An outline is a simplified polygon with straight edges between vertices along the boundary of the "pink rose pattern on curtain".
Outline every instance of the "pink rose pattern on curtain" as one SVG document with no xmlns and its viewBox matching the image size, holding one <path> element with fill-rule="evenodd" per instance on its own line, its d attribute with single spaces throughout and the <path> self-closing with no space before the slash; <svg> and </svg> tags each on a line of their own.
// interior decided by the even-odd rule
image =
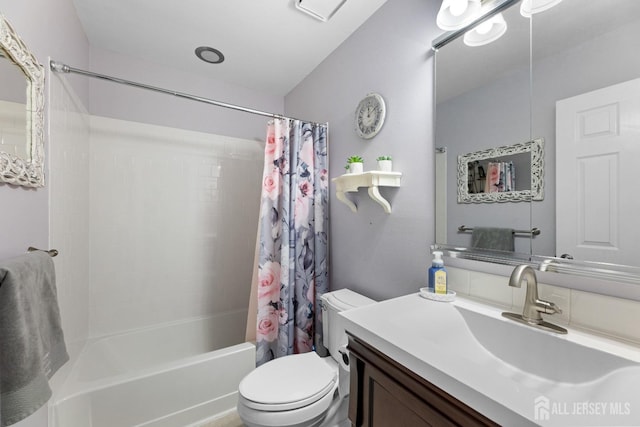
<svg viewBox="0 0 640 427">
<path fill-rule="evenodd" d="M 327 248 L 328 210 L 328 184 L 326 126 L 287 119 L 277 119 L 268 124 L 263 177 L 260 219 L 260 253 L 258 267 L 257 365 L 282 356 L 315 350 L 326 356 L 326 350 L 322 345 L 322 318 L 319 296 L 328 291 Z"/>
</svg>

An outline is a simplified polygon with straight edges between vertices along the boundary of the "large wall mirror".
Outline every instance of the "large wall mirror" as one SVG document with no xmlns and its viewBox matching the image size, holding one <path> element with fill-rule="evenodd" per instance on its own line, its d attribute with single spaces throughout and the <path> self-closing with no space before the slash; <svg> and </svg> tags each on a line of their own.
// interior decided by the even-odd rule
<svg viewBox="0 0 640 427">
<path fill-rule="evenodd" d="M 437 50 L 435 59 L 436 69 L 436 148 L 436 161 L 443 163 L 445 172 L 436 175 L 436 182 L 440 193 L 446 196 L 438 199 L 436 226 L 440 232 L 437 242 L 458 247 L 472 248 L 473 233 L 465 230 L 497 227 L 516 230 L 526 230 L 531 228 L 530 205 L 530 195 L 517 192 L 523 196 L 492 200 L 486 193 L 475 194 L 461 200 L 459 188 L 469 184 L 462 180 L 466 171 L 459 170 L 458 164 L 468 159 L 485 158 L 485 154 L 495 161 L 500 161 L 499 155 L 489 153 L 503 150 L 499 147 L 518 147 L 532 140 L 530 121 L 531 110 L 530 85 L 529 20 L 521 16 L 516 6 L 501 12 L 510 27 L 503 36 L 489 44 L 471 47 L 465 43 L 462 35 Z M 531 251 L 531 238 L 525 233 L 513 234 L 513 244 L 516 252 L 529 255 Z M 515 167 L 517 185 L 525 181 L 522 168 Z M 467 169 L 479 176 L 477 167 Z M 486 202 L 469 204 L 469 199 Z M 530 163 L 530 152 L 525 163 Z M 514 26 L 512 21 L 520 21 Z"/>
<path fill-rule="evenodd" d="M 437 242 L 444 248 L 458 248 L 472 255 L 471 236 L 458 230 L 461 224 L 471 227 L 497 227 L 540 231 L 536 234 L 515 236 L 514 252 L 494 255 L 498 263 L 520 262 L 527 258 L 547 271 L 585 272 L 625 282 L 640 283 L 640 227 L 635 222 L 640 203 L 635 186 L 634 172 L 640 166 L 640 54 L 640 0 L 585 1 L 581 0 L 563 0 L 551 8 L 527 18 L 521 14 L 521 1 L 496 0 L 482 3 L 485 9 L 498 5 L 507 25 L 507 32 L 493 43 L 472 47 L 465 44 L 462 31 L 444 36 L 434 42 L 438 47 L 436 55 L 436 136 L 437 204 Z M 459 155 L 537 139 L 544 139 L 544 198 L 522 202 L 470 204 L 458 203 L 456 164 Z"/>
<path fill-rule="evenodd" d="M 5 18 L 0 15 L 0 182 L 30 187 L 40 187 L 44 185 L 44 70 Z"/>
</svg>

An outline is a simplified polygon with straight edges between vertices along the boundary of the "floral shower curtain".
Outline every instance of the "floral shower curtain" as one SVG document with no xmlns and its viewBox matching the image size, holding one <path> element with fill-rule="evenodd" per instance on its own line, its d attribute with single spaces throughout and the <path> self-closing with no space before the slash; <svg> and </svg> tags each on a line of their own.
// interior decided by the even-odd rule
<svg viewBox="0 0 640 427">
<path fill-rule="evenodd" d="M 322 316 L 320 308 L 320 295 L 328 290 L 327 248 L 328 210 L 327 126 L 288 119 L 276 119 L 268 124 L 263 177 L 259 232 L 258 289 L 258 306 L 256 340 L 257 348 L 257 366 L 280 356 L 317 350 L 323 356 L 326 351 L 322 345 Z"/>
</svg>

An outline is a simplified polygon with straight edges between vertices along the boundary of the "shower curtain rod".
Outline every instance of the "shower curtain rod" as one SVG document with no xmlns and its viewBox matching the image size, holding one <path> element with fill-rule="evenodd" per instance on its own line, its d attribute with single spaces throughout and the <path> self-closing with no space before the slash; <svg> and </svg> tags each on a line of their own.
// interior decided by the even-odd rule
<svg viewBox="0 0 640 427">
<path fill-rule="evenodd" d="M 311 122 L 282 115 L 236 105 L 194 95 L 189 94 L 166 89 L 144 84 L 119 78 L 101 74 L 72 67 L 63 63 L 52 60 L 50 60 L 50 69 L 55 72 L 62 73 L 74 73 L 122 84 L 127 85 L 171 95 L 187 99 L 231 109 L 249 113 L 279 119 L 285 119 L 298 120 L 327 126 L 329 123 L 323 123 Z"/>
</svg>

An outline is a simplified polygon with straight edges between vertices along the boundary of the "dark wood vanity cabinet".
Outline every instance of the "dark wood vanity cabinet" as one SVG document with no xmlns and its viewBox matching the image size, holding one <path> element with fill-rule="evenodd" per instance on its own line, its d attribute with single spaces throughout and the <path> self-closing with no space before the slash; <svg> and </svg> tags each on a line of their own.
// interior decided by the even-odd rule
<svg viewBox="0 0 640 427">
<path fill-rule="evenodd" d="M 494 426 L 498 425 L 468 406 L 357 338 L 350 335 L 348 348 L 350 353 L 350 386 L 349 417 L 353 426 L 397 427 L 430 426 Z"/>
</svg>

